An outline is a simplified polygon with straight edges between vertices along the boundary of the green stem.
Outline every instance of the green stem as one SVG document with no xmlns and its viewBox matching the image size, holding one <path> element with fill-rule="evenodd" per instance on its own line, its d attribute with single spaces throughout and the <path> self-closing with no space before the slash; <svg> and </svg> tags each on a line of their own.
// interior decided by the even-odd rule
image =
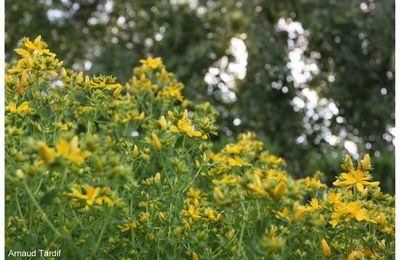
<svg viewBox="0 0 400 260">
<path fill-rule="evenodd" d="M 241 231 L 239 240 L 238 245 L 238 255 L 240 256 L 241 249 L 242 247 L 242 243 L 244 231 L 246 224 L 247 223 L 243 223 L 243 225 Z"/>
<path fill-rule="evenodd" d="M 182 191 L 182 193 L 185 193 L 186 191 L 193 183 L 198 176 L 201 171 L 202 167 L 203 166 L 199 167 L 199 168 L 195 175 L 191 181 Z"/>
<path fill-rule="evenodd" d="M 107 218 L 103 225 L 98 239 L 95 246 L 92 251 L 91 255 L 90 259 L 91 258 L 97 253 L 97 249 L 99 246 L 102 239 L 103 235 L 108 223 L 108 219 Z"/>
<path fill-rule="evenodd" d="M 62 237 L 62 234 L 59 232 L 48 218 L 47 215 L 41 207 L 40 205 L 35 198 L 32 192 L 27 184 L 25 179 L 24 178 L 23 182 L 25 189 L 32 202 L 36 207 L 42 215 L 44 220 L 56 235 L 56 236 L 61 237 Z"/>
<path fill-rule="evenodd" d="M 22 214 L 22 212 L 18 198 L 18 196 L 16 193 L 15 195 L 17 207 L 20 217 L 23 221 L 22 220 L 23 225 L 27 232 L 28 234 L 29 232 L 29 230 L 27 226 L 26 225 L 25 220 Z"/>
<path fill-rule="evenodd" d="M 160 156 L 163 169 L 164 173 L 164 174 L 166 177 L 166 178 L 170 185 L 171 189 L 173 189 L 173 186 L 171 181 L 167 173 L 163 157 L 161 153 L 160 152 Z"/>
</svg>

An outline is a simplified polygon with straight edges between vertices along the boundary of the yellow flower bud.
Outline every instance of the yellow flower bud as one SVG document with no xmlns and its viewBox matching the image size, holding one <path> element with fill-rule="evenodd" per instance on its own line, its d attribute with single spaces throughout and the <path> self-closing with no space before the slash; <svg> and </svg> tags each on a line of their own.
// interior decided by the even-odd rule
<svg viewBox="0 0 400 260">
<path fill-rule="evenodd" d="M 170 121 L 174 122 L 175 120 L 175 118 L 172 112 L 170 111 L 168 111 L 168 117 Z"/>
<path fill-rule="evenodd" d="M 214 190 L 214 197 L 217 199 L 222 199 L 224 198 L 224 194 L 223 193 L 218 187 L 215 187 Z"/>
<path fill-rule="evenodd" d="M 331 255 L 331 250 L 326 240 L 324 239 L 322 239 L 321 242 L 322 249 L 324 254 L 326 257 L 330 257 Z"/>
<path fill-rule="evenodd" d="M 157 150 L 161 150 L 161 144 L 156 134 L 154 133 L 152 133 L 153 144 L 155 149 Z"/>
<path fill-rule="evenodd" d="M 174 234 L 177 235 L 181 234 L 183 230 L 183 227 L 178 227 L 174 229 Z"/>
<path fill-rule="evenodd" d="M 154 241 L 155 240 L 155 236 L 152 234 L 149 235 L 149 240 L 152 241 Z"/>
<path fill-rule="evenodd" d="M 159 214 L 159 218 L 160 222 L 164 222 L 166 219 L 165 215 L 161 212 Z"/>
<path fill-rule="evenodd" d="M 160 182 L 160 178 L 161 178 L 160 172 L 157 172 L 154 178 L 155 183 L 159 183 Z"/>
<path fill-rule="evenodd" d="M 365 170 L 369 170 L 371 161 L 370 158 L 369 154 L 366 154 L 363 159 L 362 166 L 363 169 Z"/>
<path fill-rule="evenodd" d="M 294 217 L 294 221 L 296 222 L 300 220 L 305 212 L 305 211 L 304 209 L 300 209 L 295 213 Z"/>
<path fill-rule="evenodd" d="M 113 93 L 114 98 L 115 97 L 119 95 L 122 89 L 122 86 L 120 85 L 118 85 L 115 89 Z"/>
<path fill-rule="evenodd" d="M 358 252 L 356 251 L 352 251 L 349 255 L 347 259 L 348 260 L 356 260 L 357 255 L 358 257 Z"/>
<path fill-rule="evenodd" d="M 133 153 L 133 157 L 136 158 L 139 156 L 139 150 L 137 146 L 138 145 L 134 145 Z"/>
<path fill-rule="evenodd" d="M 67 76 L 67 73 L 65 68 L 63 67 L 61 70 L 61 74 L 63 78 Z"/>
<path fill-rule="evenodd" d="M 142 158 L 144 161 L 148 161 L 150 158 L 151 157 L 147 154 L 142 154 Z"/>
<path fill-rule="evenodd" d="M 385 250 L 386 246 L 386 242 L 384 238 L 383 240 L 382 240 L 379 242 L 379 246 L 381 250 Z"/>
<path fill-rule="evenodd" d="M 161 129 L 164 131 L 168 130 L 167 129 L 167 124 L 166 120 L 164 116 L 161 116 L 160 121 L 159 119 L 160 126 L 161 124 Z"/>
<path fill-rule="evenodd" d="M 198 253 L 193 252 L 192 255 L 192 260 L 199 260 L 199 258 L 197 254 Z"/>
<path fill-rule="evenodd" d="M 361 193 L 362 198 L 366 198 L 368 196 L 369 190 L 368 188 L 365 188 Z"/>
<path fill-rule="evenodd" d="M 83 80 L 83 72 L 79 72 L 76 78 L 77 83 L 78 82 L 82 82 Z"/>
<path fill-rule="evenodd" d="M 286 184 L 284 182 L 280 182 L 274 189 L 273 193 L 273 197 L 276 199 L 281 199 L 286 189 Z"/>
<path fill-rule="evenodd" d="M 234 230 L 233 229 L 229 231 L 226 236 L 227 236 L 227 237 L 230 241 L 234 236 Z"/>
<path fill-rule="evenodd" d="M 19 168 L 16 172 L 16 175 L 18 179 L 23 179 L 24 177 L 24 172 L 20 169 Z"/>
<path fill-rule="evenodd" d="M 90 86 L 91 82 L 90 78 L 87 74 L 85 77 L 85 84 L 86 86 Z"/>
<path fill-rule="evenodd" d="M 195 162 L 196 168 L 200 168 L 201 166 L 199 161 L 197 160 L 195 160 Z"/>
</svg>

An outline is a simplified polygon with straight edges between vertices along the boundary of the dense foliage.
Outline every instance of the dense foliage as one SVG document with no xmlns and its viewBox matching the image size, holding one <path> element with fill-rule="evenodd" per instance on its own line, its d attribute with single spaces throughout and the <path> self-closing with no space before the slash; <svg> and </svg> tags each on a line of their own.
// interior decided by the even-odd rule
<svg viewBox="0 0 400 260">
<path fill-rule="evenodd" d="M 198 101 L 210 101 L 221 114 L 217 119 L 220 130 L 230 135 L 230 139 L 222 138 L 220 146 L 232 141 L 237 134 L 244 131 L 253 131 L 276 153 L 290 160 L 289 169 L 297 176 L 304 176 L 316 169 L 324 170 L 332 181 L 335 175 L 334 166 L 338 164 L 343 154 L 345 140 L 351 140 L 356 143 L 360 154 L 368 152 L 375 155 L 375 166 L 379 173 L 378 177 L 386 191 L 394 192 L 394 160 L 391 128 L 394 124 L 394 0 L 372 1 L 325 1 L 313 0 L 293 1 L 289 0 L 273 1 L 222 1 L 208 0 L 186 1 L 57 0 L 6 0 L 6 54 L 9 61 L 16 57 L 13 51 L 19 38 L 40 34 L 48 40 L 51 48 L 64 58 L 67 65 L 79 69 L 86 68 L 91 75 L 105 73 L 113 75 L 124 82 L 132 76 L 129 68 L 137 65 L 140 59 L 149 55 L 162 57 L 166 64 L 187 87 L 183 91 L 188 98 Z M 227 62 L 235 62 L 236 58 L 229 49 L 232 38 L 239 38 L 244 41 L 248 53 L 245 78 L 235 78 L 234 88 L 226 83 Z M 296 82 L 292 77 L 290 54 L 294 47 L 300 49 L 301 61 L 308 65 L 315 63 L 319 72 L 304 71 L 312 76 L 305 82 Z M 321 97 L 315 108 L 297 107 L 292 102 L 297 98 L 307 101 L 305 93 L 309 88 Z M 289 31 L 278 26 L 282 22 L 301 22 L 302 30 Z M 211 67 L 219 68 L 215 82 L 206 84 L 203 79 Z M 332 115 L 326 112 L 329 103 L 333 103 L 339 110 Z M 235 94 L 235 99 L 226 101 L 223 97 L 227 89 Z M 331 134 L 339 138 L 334 142 L 328 139 Z M 240 119 L 241 125 L 233 125 L 234 119 Z"/>
<path fill-rule="evenodd" d="M 296 179 L 286 172 L 286 161 L 264 149 L 264 144 L 252 133 L 240 134 L 235 143 L 231 143 L 220 149 L 213 147 L 211 136 L 218 134 L 215 120 L 217 113 L 210 103 L 192 103 L 182 95 L 183 86 L 157 57 L 140 60 L 141 66 L 134 69 L 132 77 L 123 86 L 111 76 L 88 76 L 65 67 L 47 47 L 39 36 L 34 41 L 24 37 L 15 51 L 19 56 L 19 60 L 9 65 L 6 75 L 6 250 L 61 249 L 64 259 L 94 258 L 99 259 L 121 258 L 150 259 L 162 258 L 169 259 L 321 259 L 326 258 L 369 259 L 394 259 L 394 197 L 381 191 L 378 182 L 372 180 L 371 172 L 373 164 L 368 154 L 355 164 L 349 156 L 345 157 L 341 172 L 335 167 L 338 176 L 331 189 L 323 183 L 323 174 L 319 172 L 312 177 Z"/>
</svg>

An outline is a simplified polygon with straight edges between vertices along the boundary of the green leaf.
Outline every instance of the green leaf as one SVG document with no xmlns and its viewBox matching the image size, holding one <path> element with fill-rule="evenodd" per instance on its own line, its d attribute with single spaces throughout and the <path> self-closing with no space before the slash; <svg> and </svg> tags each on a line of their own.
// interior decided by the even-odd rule
<svg viewBox="0 0 400 260">
<path fill-rule="evenodd" d="M 176 148 L 177 148 L 181 146 L 182 146 L 183 140 L 183 136 L 182 135 L 176 140 L 175 147 Z"/>
<path fill-rule="evenodd" d="M 51 190 L 44 195 L 42 197 L 40 200 L 40 204 L 42 205 L 46 205 L 51 203 L 54 198 L 60 193 L 61 189 L 59 188 L 55 188 Z"/>
</svg>

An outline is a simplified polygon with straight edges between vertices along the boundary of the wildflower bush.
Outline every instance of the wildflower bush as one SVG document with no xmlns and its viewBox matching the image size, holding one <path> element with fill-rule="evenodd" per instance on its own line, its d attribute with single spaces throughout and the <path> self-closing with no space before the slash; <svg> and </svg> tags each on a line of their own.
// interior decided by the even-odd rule
<svg viewBox="0 0 400 260">
<path fill-rule="evenodd" d="M 6 250 L 60 249 L 64 259 L 94 258 L 103 259 L 125 258 L 142 259 L 329 259 L 394 259 L 394 197 L 380 192 L 379 183 L 371 179 L 372 162 L 368 155 L 355 163 L 346 155 L 341 172 L 331 188 L 321 182 L 323 174 L 318 172 L 312 177 L 293 179 L 285 170 L 286 161 L 267 151 L 252 132 L 239 135 L 236 142 L 216 152 L 210 139 L 219 131 L 215 123 L 216 112 L 209 103 L 195 104 L 184 98 L 181 92 L 183 86 L 165 67 L 160 58 L 141 59 L 141 66 L 134 69 L 132 78 L 123 86 L 112 76 L 89 76 L 64 67 L 38 36 L 33 42 L 27 38 L 22 39 L 16 52 L 21 58 L 9 65 L 6 74 Z"/>
</svg>

